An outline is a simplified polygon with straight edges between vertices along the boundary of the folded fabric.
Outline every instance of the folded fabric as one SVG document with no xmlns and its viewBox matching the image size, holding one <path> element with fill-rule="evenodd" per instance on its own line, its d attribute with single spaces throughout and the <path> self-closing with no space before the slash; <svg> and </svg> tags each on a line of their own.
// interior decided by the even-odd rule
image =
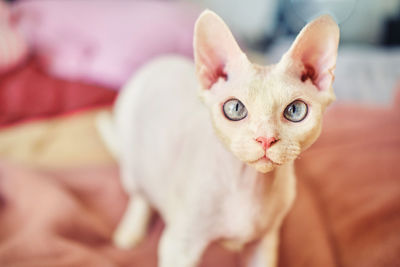
<svg viewBox="0 0 400 267">
<path fill-rule="evenodd" d="M 199 12 L 193 6 L 181 2 L 161 1 L 107 1 L 103 0 L 95 1 L 63 1 L 43 0 L 41 1 L 18 1 L 13 8 L 13 14 L 18 17 L 17 24 L 19 29 L 23 31 L 29 43 L 45 64 L 50 72 L 64 78 L 68 79 L 94 83 L 115 88 L 119 88 L 123 85 L 136 69 L 153 57 L 161 54 L 176 53 L 192 57 L 192 39 L 194 22 Z"/>
<path fill-rule="evenodd" d="M 11 18 L 8 5 L 0 0 L 0 75 L 11 70 L 17 66 L 26 58 L 28 50 L 27 45 L 25 41 L 17 30 L 11 22 Z"/>
<path fill-rule="evenodd" d="M 4 74 L 0 80 L 0 127 L 6 125 L 23 121 L 29 119 L 40 118 L 53 116 L 74 111 L 78 109 L 111 104 L 116 96 L 116 92 L 103 87 L 81 83 L 67 81 L 53 77 L 45 73 L 42 69 L 36 58 L 30 58 L 23 66 L 11 72 Z"/>
<path fill-rule="evenodd" d="M 3 128 L 0 132 L 0 158 L 18 162 L 32 166 L 55 167 L 73 167 L 109 163 L 114 162 L 111 156 L 103 145 L 102 141 L 95 127 L 95 119 L 99 112 L 106 110 L 104 109 L 92 109 L 87 111 L 82 111 L 76 114 L 62 116 L 18 124 L 17 126 Z"/>
</svg>

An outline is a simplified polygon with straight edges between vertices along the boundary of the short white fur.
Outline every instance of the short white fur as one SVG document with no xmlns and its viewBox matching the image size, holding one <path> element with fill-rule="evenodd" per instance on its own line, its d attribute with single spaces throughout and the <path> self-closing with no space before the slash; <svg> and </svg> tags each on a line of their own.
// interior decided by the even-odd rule
<svg viewBox="0 0 400 267">
<path fill-rule="evenodd" d="M 204 11 L 196 22 L 194 40 L 195 64 L 179 56 L 167 56 L 154 60 L 141 69 L 123 89 L 118 97 L 112 118 L 100 117 L 98 122 L 100 131 L 113 152 L 117 153 L 121 169 L 121 181 L 130 198 L 127 210 L 115 233 L 114 240 L 117 246 L 127 248 L 135 246 L 145 235 L 152 207 L 157 210 L 167 224 L 160 241 L 158 255 L 159 267 L 196 267 L 209 243 L 220 241 L 230 249 L 247 249 L 246 265 L 253 267 L 276 267 L 280 225 L 295 199 L 295 177 L 293 161 L 319 137 L 323 111 L 334 98 L 332 85 L 339 37 L 338 25 L 328 16 L 322 16 L 307 25 L 298 36 L 290 49 L 276 65 L 260 66 L 250 63 L 237 44 L 225 23 L 212 11 Z M 222 113 L 222 104 L 230 98 L 238 98 L 248 109 L 248 116 L 241 121 L 230 121 Z M 308 105 L 308 115 L 303 121 L 295 123 L 284 119 L 283 110 L 295 99 L 300 99 Z M 264 149 L 257 137 L 273 138 L 278 140 Z M 252 249 L 245 246 L 250 242 L 256 242 Z"/>
</svg>

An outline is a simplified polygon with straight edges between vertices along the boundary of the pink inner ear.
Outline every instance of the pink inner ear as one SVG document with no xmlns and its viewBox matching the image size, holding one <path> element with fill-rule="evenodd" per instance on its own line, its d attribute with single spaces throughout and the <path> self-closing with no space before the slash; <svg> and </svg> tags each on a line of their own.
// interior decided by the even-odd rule
<svg viewBox="0 0 400 267">
<path fill-rule="evenodd" d="M 322 70 L 324 69 L 318 68 L 319 72 L 315 70 L 314 66 L 313 66 L 309 64 L 304 64 L 304 69 L 301 74 L 300 78 L 302 82 L 307 82 L 305 81 L 309 80 L 316 86 L 319 91 L 324 90 L 329 87 L 329 84 L 333 81 L 334 77 L 334 75 L 329 69 L 325 71 Z"/>
<path fill-rule="evenodd" d="M 336 63 L 337 50 L 339 38 L 339 30 L 336 23 L 330 17 L 325 15 L 308 24 L 300 33 L 296 39 L 292 47 L 289 51 L 289 55 L 295 60 L 301 63 L 301 68 L 299 71 L 299 77 L 303 83 L 309 80 L 321 91 L 329 89 L 334 77 L 334 70 Z"/>
<path fill-rule="evenodd" d="M 196 67 L 200 68 L 199 77 L 202 84 L 205 89 L 210 89 L 218 80 L 220 77 L 226 81 L 229 78 L 225 70 L 225 66 L 226 62 L 223 60 L 222 56 L 219 56 L 217 51 L 214 51 L 208 48 L 203 48 L 204 49 L 202 52 Z"/>
<path fill-rule="evenodd" d="M 316 77 L 316 73 L 314 67 L 310 65 L 306 64 L 305 63 L 305 68 L 302 73 L 301 75 L 301 79 L 303 83 L 304 82 L 309 79 L 315 84 Z"/>
<path fill-rule="evenodd" d="M 226 81 L 228 79 L 227 64 L 238 57 L 242 55 L 242 53 L 234 38 L 226 24 L 214 13 L 210 11 L 205 11 L 200 16 L 195 26 L 194 51 L 197 74 L 203 89 L 209 89 L 221 78 Z"/>
<path fill-rule="evenodd" d="M 206 88 L 209 89 L 211 88 L 213 84 L 214 84 L 219 80 L 217 79 L 222 78 L 226 81 L 228 78 L 228 76 L 224 70 L 224 66 L 223 65 L 219 65 L 215 70 L 214 72 L 208 73 L 210 74 L 206 77 L 203 77 L 207 80 L 203 82 L 205 83 L 203 84 L 207 85 Z M 206 73 L 205 75 L 207 75 Z"/>
<path fill-rule="evenodd" d="M 221 65 L 219 66 L 218 66 L 215 72 L 215 76 L 213 80 L 212 79 L 212 83 L 218 82 L 216 81 L 220 78 L 222 78 L 226 81 L 228 78 L 228 76 L 224 69 L 226 67 L 222 65 Z"/>
<path fill-rule="evenodd" d="M 299 51 L 301 52 L 294 57 L 301 61 L 303 66 L 300 76 L 301 81 L 305 82 L 309 79 L 320 91 L 328 88 L 334 77 L 333 72 L 335 65 L 336 51 L 332 49 L 328 49 L 328 45 L 315 46 L 315 43 L 306 47 L 299 47 L 304 49 Z M 307 46 L 303 43 L 302 45 Z M 327 49 L 324 51 L 323 49 Z"/>
</svg>

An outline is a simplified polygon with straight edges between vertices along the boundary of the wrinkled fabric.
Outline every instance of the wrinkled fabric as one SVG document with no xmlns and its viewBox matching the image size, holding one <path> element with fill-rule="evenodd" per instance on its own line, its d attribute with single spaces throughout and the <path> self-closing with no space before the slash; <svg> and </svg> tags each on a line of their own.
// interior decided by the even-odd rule
<svg viewBox="0 0 400 267">
<path fill-rule="evenodd" d="M 82 111 L 77 111 L 77 113 L 64 115 L 40 120 L 34 120 L 8 127 L 0 128 L 0 158 L 6 158 L 7 160 L 19 162 L 30 166 L 47 167 L 71 167 L 84 166 L 114 162 L 112 157 L 108 152 L 101 139 L 95 125 L 96 117 L 99 113 L 110 109 L 101 108 Z"/>
<path fill-rule="evenodd" d="M 116 92 L 104 87 L 75 82 L 71 82 L 48 75 L 44 70 L 36 57 L 31 57 L 25 64 L 12 71 L 0 76 L 0 127 L 28 120 L 40 118 L 50 117 L 75 111 L 81 109 L 111 104 L 116 96 Z"/>
<path fill-rule="evenodd" d="M 16 18 L 16 24 L 23 34 L 34 51 L 38 54 L 41 61 L 45 63 L 47 71 L 59 77 L 70 80 L 87 82 L 119 89 L 140 66 L 154 57 L 165 54 L 179 54 L 192 57 L 192 44 L 194 23 L 199 13 L 198 9 L 187 3 L 167 1 L 109 1 L 101 0 L 96 2 L 79 0 L 67 1 L 40 0 L 42 1 L 19 1 L 13 5 L 12 13 Z"/>
</svg>

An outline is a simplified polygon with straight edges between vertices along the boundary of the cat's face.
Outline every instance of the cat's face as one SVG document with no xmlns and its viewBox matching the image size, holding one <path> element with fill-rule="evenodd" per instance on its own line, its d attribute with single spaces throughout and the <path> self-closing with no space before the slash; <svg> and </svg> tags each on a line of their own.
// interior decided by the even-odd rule
<svg viewBox="0 0 400 267">
<path fill-rule="evenodd" d="M 200 95 L 210 111 L 213 124 L 218 136 L 233 154 L 259 171 L 265 173 L 271 171 L 274 167 L 292 161 L 318 138 L 321 130 L 322 115 L 326 107 L 335 98 L 331 87 L 336 60 L 339 32 L 337 25 L 330 17 L 324 16 L 310 23 L 303 29 L 290 49 L 277 64 L 263 67 L 250 63 L 238 46 L 226 25 L 216 14 L 206 10 L 199 18 L 196 25 L 194 42 L 196 67 L 197 73 L 201 86 Z"/>
</svg>

